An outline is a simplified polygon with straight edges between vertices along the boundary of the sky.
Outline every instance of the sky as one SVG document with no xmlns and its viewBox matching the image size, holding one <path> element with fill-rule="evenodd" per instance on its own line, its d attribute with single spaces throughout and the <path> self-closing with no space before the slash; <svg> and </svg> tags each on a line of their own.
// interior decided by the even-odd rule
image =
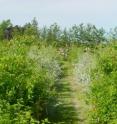
<svg viewBox="0 0 117 124">
<path fill-rule="evenodd" d="M 48 26 L 54 23 L 55 22 L 59 24 L 60 26 L 65 27 L 69 27 L 75 24 L 85 23 L 89 23 L 94 24 L 98 27 L 103 27 L 106 29 L 108 29 L 112 27 L 117 26 L 117 0 L 0 0 L 0 22 L 3 20 L 9 19 L 16 25 L 22 25 L 30 21 L 31 21 L 35 16 L 39 23 L 39 26 L 47 25 Z"/>
</svg>

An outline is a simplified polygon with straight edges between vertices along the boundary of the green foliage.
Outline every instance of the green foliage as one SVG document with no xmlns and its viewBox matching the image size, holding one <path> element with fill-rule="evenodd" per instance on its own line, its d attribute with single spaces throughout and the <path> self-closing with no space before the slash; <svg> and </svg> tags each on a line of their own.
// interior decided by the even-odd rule
<svg viewBox="0 0 117 124">
<path fill-rule="evenodd" d="M 114 47 L 117 45 L 113 44 L 111 44 L 106 47 L 101 49 L 100 50 L 98 54 L 99 64 L 96 70 L 94 71 L 93 76 L 93 81 L 91 87 L 91 94 L 92 110 L 90 114 L 91 114 L 91 123 L 94 124 L 116 124 L 117 122 L 116 118 L 117 118 L 117 82 L 117 49 Z"/>
<path fill-rule="evenodd" d="M 39 36 L 38 24 L 36 20 L 37 19 L 33 19 L 32 23 L 29 23 L 25 24 L 23 28 L 24 28 L 24 34 L 27 35 L 32 35 L 38 38 Z"/>
<path fill-rule="evenodd" d="M 23 124 L 32 123 L 37 120 L 38 122 L 46 118 L 47 114 L 47 105 L 49 104 L 50 100 L 54 98 L 55 96 L 55 90 L 54 86 L 56 81 L 59 79 L 59 75 L 61 74 L 61 69 L 59 66 L 58 60 L 57 53 L 55 49 L 51 47 L 38 47 L 38 45 L 34 46 L 35 47 L 30 46 L 31 43 L 27 45 L 28 39 L 29 39 L 32 43 L 33 39 L 25 38 L 21 37 L 18 42 L 18 39 L 14 39 L 9 42 L 10 43 L 1 43 L 2 45 L 0 52 L 0 105 L 0 123 L 10 123 L 15 124 L 19 123 Z"/>
<path fill-rule="evenodd" d="M 98 43 L 106 41 L 105 35 L 104 37 L 105 32 L 103 28 L 99 29 L 98 29 L 93 25 L 89 24 L 85 25 L 84 24 L 80 24 L 79 26 L 76 25 L 72 27 L 71 32 L 70 30 L 71 34 L 72 41 L 81 43 L 89 45 L 100 44 Z"/>
<path fill-rule="evenodd" d="M 117 40 L 117 27 L 113 28 L 115 29 L 110 29 L 109 35 L 109 39 L 113 41 Z"/>
<path fill-rule="evenodd" d="M 89 24 L 83 25 L 85 24 L 75 25 L 71 28 L 67 29 L 66 28 L 62 29 L 60 27 L 57 23 L 52 24 L 50 27 L 46 27 L 40 28 L 38 27 L 38 23 L 35 17 L 31 22 L 27 23 L 23 26 L 17 26 L 19 25 L 14 26 L 13 27 L 10 21 L 10 20 L 3 21 L 0 25 L 0 38 L 3 39 L 4 39 L 4 32 L 7 27 L 12 26 L 12 33 L 13 37 L 22 36 L 31 36 L 35 37 L 39 40 L 45 41 L 46 43 L 50 44 L 54 44 L 58 46 L 60 46 L 66 44 L 77 43 L 81 44 L 92 45 L 99 44 L 101 42 L 106 42 L 107 40 L 107 39 L 105 35 L 105 30 L 103 28 L 97 29 L 96 26 Z"/>
<path fill-rule="evenodd" d="M 48 118 L 49 106 L 53 106 L 50 104 L 57 99 L 56 86 L 56 82 L 58 82 L 62 76 L 68 75 L 67 69 L 74 67 L 70 64 L 74 62 L 79 58 L 80 54 L 90 52 L 97 55 L 97 67 L 92 73 L 92 80 L 90 90 L 90 102 L 92 106 L 91 112 L 89 113 L 90 117 L 90 124 L 117 124 L 117 60 L 117 43 L 107 44 L 107 38 L 104 29 L 98 29 L 93 25 L 89 24 L 85 25 L 84 24 L 76 25 L 71 28 L 67 29 L 62 29 L 55 23 L 49 27 L 39 28 L 36 19 L 34 18 L 31 23 L 27 23 L 23 26 L 13 26 L 9 20 L 3 21 L 0 25 L 0 83 L 0 124 L 25 124 L 29 123 L 34 124 L 46 124 L 50 123 Z M 4 40 L 4 31 L 10 26 L 13 28 L 11 33 L 13 37 L 10 41 Z M 116 39 L 116 28 L 110 33 L 112 41 Z M 85 59 L 90 59 L 86 53 Z M 78 76 L 79 77 L 82 71 L 80 70 Z M 87 66 L 89 64 L 84 62 Z M 82 67 L 80 68 L 77 69 L 83 69 Z M 61 73 L 64 72 L 64 74 Z"/>
<path fill-rule="evenodd" d="M 11 20 L 5 20 L 1 22 L 0 25 L 0 40 L 3 40 L 4 39 L 4 35 L 5 29 L 13 25 L 12 24 L 10 21 Z"/>
</svg>

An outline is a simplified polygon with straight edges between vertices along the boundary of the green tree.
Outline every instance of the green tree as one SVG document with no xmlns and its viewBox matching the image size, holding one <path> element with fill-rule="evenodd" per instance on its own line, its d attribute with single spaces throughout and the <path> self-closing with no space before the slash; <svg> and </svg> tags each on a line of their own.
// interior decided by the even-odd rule
<svg viewBox="0 0 117 124">
<path fill-rule="evenodd" d="M 0 25 L 0 40 L 3 40 L 4 38 L 5 29 L 7 29 L 7 28 L 12 26 L 12 24 L 10 20 L 5 20 L 1 22 Z"/>
<path fill-rule="evenodd" d="M 105 32 L 103 28 L 99 29 L 98 29 L 93 25 L 89 24 L 85 25 L 84 24 L 80 24 L 79 26 L 76 25 L 71 28 L 73 29 L 70 29 L 72 40 L 72 41 L 81 43 L 86 44 L 98 44 L 98 43 L 106 41 L 105 36 L 104 37 Z"/>
</svg>

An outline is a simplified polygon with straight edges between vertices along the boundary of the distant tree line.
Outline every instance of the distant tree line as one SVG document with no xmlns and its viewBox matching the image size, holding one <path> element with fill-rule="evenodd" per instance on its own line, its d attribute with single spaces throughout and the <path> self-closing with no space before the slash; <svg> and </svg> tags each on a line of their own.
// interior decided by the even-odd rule
<svg viewBox="0 0 117 124">
<path fill-rule="evenodd" d="M 48 43 L 70 43 L 75 42 L 73 43 L 90 44 L 98 44 L 101 42 L 106 42 L 110 40 L 116 40 L 117 38 L 117 28 L 116 26 L 113 30 L 112 28 L 108 34 L 103 28 L 96 28 L 96 26 L 91 24 L 83 24 L 83 23 L 79 25 L 75 25 L 68 29 L 64 28 L 65 29 L 62 29 L 55 23 L 49 27 L 44 26 L 43 28 L 40 28 L 39 29 L 37 20 L 34 18 L 31 22 L 24 24 L 26 25 L 20 26 L 19 25 L 13 26 L 13 25 L 10 20 L 5 20 L 0 23 L 0 40 L 4 40 L 5 39 L 10 40 L 14 37 L 27 35 L 34 36 L 38 38 L 43 41 L 45 41 Z"/>
</svg>

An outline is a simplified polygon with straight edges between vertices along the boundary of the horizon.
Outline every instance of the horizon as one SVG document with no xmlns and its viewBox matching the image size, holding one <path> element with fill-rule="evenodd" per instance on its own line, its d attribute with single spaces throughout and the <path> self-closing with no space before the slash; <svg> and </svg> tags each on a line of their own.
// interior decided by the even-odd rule
<svg viewBox="0 0 117 124">
<path fill-rule="evenodd" d="M 62 27 L 66 27 L 68 28 L 74 25 L 74 24 L 78 25 L 82 23 L 86 24 L 89 23 L 93 24 L 94 25 L 99 28 L 103 27 L 105 30 L 109 30 L 111 28 L 115 28 L 113 27 L 117 26 L 116 21 L 117 23 L 117 15 L 116 17 L 117 10 L 116 6 L 117 2 L 116 0 L 102 0 L 104 1 L 98 0 L 86 0 L 88 1 L 82 0 L 74 0 L 70 1 L 66 0 L 61 0 L 57 1 L 51 0 L 29 0 L 31 1 L 25 0 L 19 0 L 21 1 L 14 0 L 8 1 L 10 0 L 0 0 L 0 22 L 7 19 L 10 19 L 13 24 L 16 25 L 23 25 L 28 22 L 30 22 L 35 16 L 40 26 L 41 27 L 45 26 L 43 25 L 49 26 L 54 23 L 56 23 Z"/>
</svg>

